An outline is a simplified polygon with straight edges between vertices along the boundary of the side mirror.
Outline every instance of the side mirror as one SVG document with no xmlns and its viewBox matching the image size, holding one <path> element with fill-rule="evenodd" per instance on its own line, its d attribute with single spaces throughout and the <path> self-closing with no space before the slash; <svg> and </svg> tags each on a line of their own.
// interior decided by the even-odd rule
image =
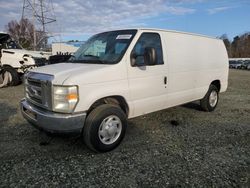
<svg viewBox="0 0 250 188">
<path fill-rule="evenodd" d="M 146 47 L 148 48 L 145 48 L 144 53 L 144 59 L 145 65 L 150 65 L 148 66 L 152 65 L 156 65 L 157 63 L 157 56 L 155 48 L 150 47 Z"/>
<path fill-rule="evenodd" d="M 144 66 L 144 64 L 137 64 L 136 61 L 137 57 L 141 56 L 143 55 L 140 55 L 134 52 L 132 52 L 130 56 L 131 64 L 131 66 L 135 67 L 136 66 L 141 67 L 139 66 Z"/>
</svg>

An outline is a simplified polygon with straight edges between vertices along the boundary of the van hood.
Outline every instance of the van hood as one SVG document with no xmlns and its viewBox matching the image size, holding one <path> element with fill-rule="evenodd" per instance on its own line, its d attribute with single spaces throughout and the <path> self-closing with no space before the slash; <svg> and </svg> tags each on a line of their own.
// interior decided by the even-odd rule
<svg viewBox="0 0 250 188">
<path fill-rule="evenodd" d="M 121 79 L 123 73 L 119 73 L 120 68 L 117 68 L 118 64 L 112 65 L 97 64 L 77 63 L 60 63 L 58 64 L 49 65 L 45 66 L 36 68 L 31 70 L 30 72 L 34 72 L 38 73 L 47 74 L 54 76 L 53 84 L 64 85 L 72 85 L 91 84 L 101 82 L 111 81 L 114 80 Z"/>
</svg>

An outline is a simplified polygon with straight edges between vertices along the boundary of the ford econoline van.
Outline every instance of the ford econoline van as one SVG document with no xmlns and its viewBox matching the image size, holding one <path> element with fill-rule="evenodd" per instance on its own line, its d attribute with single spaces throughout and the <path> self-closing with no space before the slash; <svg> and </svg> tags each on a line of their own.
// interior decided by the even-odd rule
<svg viewBox="0 0 250 188">
<path fill-rule="evenodd" d="M 82 46 L 75 53 L 68 62 L 36 68 L 29 71 L 25 76 L 25 98 L 21 102 L 21 110 L 25 119 L 37 128 L 49 132 L 69 133 L 74 132 L 81 134 L 86 145 L 91 149 L 98 152 L 110 151 L 118 146 L 124 137 L 127 125 L 127 119 L 197 100 L 200 100 L 202 109 L 209 112 L 214 110 L 218 103 L 220 93 L 226 91 L 228 83 L 228 58 L 226 49 L 222 40 L 195 34 L 155 29 L 127 29 L 106 32 L 94 35 Z"/>
</svg>

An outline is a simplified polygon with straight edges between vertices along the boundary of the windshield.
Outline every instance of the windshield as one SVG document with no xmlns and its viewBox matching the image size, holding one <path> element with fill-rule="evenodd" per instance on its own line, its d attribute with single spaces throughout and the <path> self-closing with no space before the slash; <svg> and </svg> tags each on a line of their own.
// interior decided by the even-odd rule
<svg viewBox="0 0 250 188">
<path fill-rule="evenodd" d="M 69 60 L 69 62 L 82 63 L 108 64 L 114 64 L 119 62 L 123 56 L 137 31 L 138 30 L 121 30 L 117 31 L 114 31 L 102 33 L 95 35 L 92 37 L 78 49 L 75 53 Z"/>
</svg>

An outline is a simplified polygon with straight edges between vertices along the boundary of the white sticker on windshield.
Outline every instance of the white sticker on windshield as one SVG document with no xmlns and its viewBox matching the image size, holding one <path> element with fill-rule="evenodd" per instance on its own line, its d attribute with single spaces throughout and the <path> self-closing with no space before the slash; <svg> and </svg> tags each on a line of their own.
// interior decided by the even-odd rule
<svg viewBox="0 0 250 188">
<path fill-rule="evenodd" d="M 122 34 L 124 35 L 119 35 L 115 38 L 118 39 L 129 39 L 133 36 L 130 34 Z"/>
</svg>

